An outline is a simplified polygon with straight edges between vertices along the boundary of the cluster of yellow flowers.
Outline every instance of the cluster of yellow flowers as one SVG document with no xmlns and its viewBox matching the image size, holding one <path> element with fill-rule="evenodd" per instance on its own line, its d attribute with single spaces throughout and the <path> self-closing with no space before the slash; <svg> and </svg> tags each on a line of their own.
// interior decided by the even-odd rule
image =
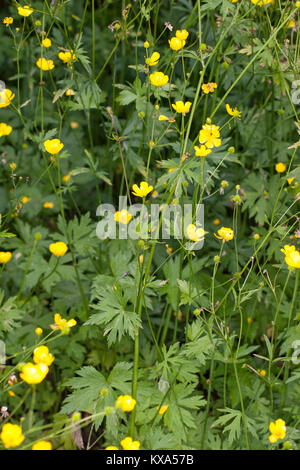
<svg viewBox="0 0 300 470">
<path fill-rule="evenodd" d="M 140 442 L 138 441 L 132 441 L 134 440 L 130 437 L 125 437 L 120 443 L 123 450 L 139 450 L 140 448 Z M 119 450 L 118 447 L 114 446 L 109 446 L 104 450 Z"/>
<path fill-rule="evenodd" d="M 34 349 L 33 358 L 34 363 L 29 362 L 22 366 L 22 371 L 20 374 L 20 378 L 29 384 L 38 384 L 42 382 L 47 375 L 49 371 L 49 367 L 54 360 L 54 356 L 50 353 L 48 347 L 44 346 L 40 346 Z"/>
<path fill-rule="evenodd" d="M 5 448 L 12 448 L 17 447 L 24 441 L 25 437 L 20 426 L 16 424 L 7 423 L 3 425 L 0 437 Z M 32 450 L 52 450 L 52 444 L 48 441 L 42 440 L 37 442 L 32 446 Z"/>
<path fill-rule="evenodd" d="M 187 30 L 183 29 L 184 30 L 177 30 L 175 36 L 170 39 L 169 42 L 170 48 L 175 51 L 177 51 L 181 49 L 185 46 L 187 37 L 189 36 L 189 34 Z"/>
</svg>

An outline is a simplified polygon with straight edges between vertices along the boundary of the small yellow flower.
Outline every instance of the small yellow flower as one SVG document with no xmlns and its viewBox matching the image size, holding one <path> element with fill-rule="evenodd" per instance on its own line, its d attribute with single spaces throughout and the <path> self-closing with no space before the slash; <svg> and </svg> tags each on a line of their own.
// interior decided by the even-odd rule
<svg viewBox="0 0 300 470">
<path fill-rule="evenodd" d="M 9 125 L 8 125 L 5 123 L 0 123 L 0 137 L 7 136 L 12 132 L 13 128 Z"/>
<path fill-rule="evenodd" d="M 184 103 L 183 101 L 176 101 L 175 104 L 172 104 L 173 109 L 178 113 L 180 113 L 184 114 L 188 113 L 192 104 L 192 103 L 188 101 L 189 102 Z"/>
<path fill-rule="evenodd" d="M 253 235 L 254 240 L 259 240 L 260 239 L 260 235 L 256 233 Z"/>
<path fill-rule="evenodd" d="M 6 89 L 6 88 L 0 91 L 0 108 L 6 107 L 10 105 L 15 96 L 15 95 L 10 89 Z"/>
<path fill-rule="evenodd" d="M 275 165 L 275 169 L 278 173 L 282 173 L 286 171 L 286 165 L 284 163 L 280 162 Z"/>
<path fill-rule="evenodd" d="M 43 205 L 44 208 L 48 209 L 52 209 L 54 207 L 54 203 L 50 202 L 45 202 Z"/>
<path fill-rule="evenodd" d="M 219 130 L 219 126 L 207 124 L 205 124 L 200 131 L 199 136 L 199 141 L 201 144 L 205 144 L 207 148 L 219 147 L 221 144 L 220 134 Z"/>
<path fill-rule="evenodd" d="M 217 87 L 217 84 L 213 82 L 209 82 L 211 83 L 203 84 L 201 88 L 202 88 L 202 91 L 206 94 L 213 93 Z"/>
<path fill-rule="evenodd" d="M 48 441 L 42 441 L 44 440 L 36 442 L 32 447 L 32 450 L 36 450 L 39 451 L 44 450 L 48 450 L 46 451 L 52 450 L 52 444 Z"/>
<path fill-rule="evenodd" d="M 59 52 L 58 56 L 60 60 L 61 60 L 69 66 L 74 62 L 76 61 L 76 57 L 75 52 L 74 54 L 72 49 L 71 51 L 61 52 Z"/>
<path fill-rule="evenodd" d="M 180 41 L 186 40 L 189 35 L 188 31 L 184 29 L 182 30 L 177 30 L 175 35 L 177 39 L 182 40 Z"/>
<path fill-rule="evenodd" d="M 172 50 L 177 51 L 181 49 L 185 46 L 186 42 L 185 40 L 181 40 L 179 39 L 175 36 L 176 37 L 172 37 L 169 41 L 169 45 Z"/>
<path fill-rule="evenodd" d="M 147 41 L 145 41 L 143 45 L 145 49 L 148 49 L 150 46 L 149 42 Z"/>
<path fill-rule="evenodd" d="M 188 238 L 193 241 L 196 242 L 204 240 L 205 232 L 203 228 L 198 228 L 193 224 L 189 224 L 186 228 L 186 233 Z"/>
<path fill-rule="evenodd" d="M 61 151 L 64 146 L 64 144 L 58 139 L 52 139 L 50 140 L 46 140 L 44 143 L 45 150 L 52 155 L 56 155 L 57 154 Z"/>
<path fill-rule="evenodd" d="M 48 366 L 50 366 L 54 360 L 54 356 L 50 353 L 48 347 L 46 346 L 40 346 L 36 348 L 35 347 L 33 354 L 33 360 L 36 364 L 43 363 L 47 365 Z"/>
<path fill-rule="evenodd" d="M 195 154 L 195 155 L 200 157 L 204 157 L 211 153 L 211 149 L 209 149 L 204 145 L 199 146 L 194 146 Z"/>
<path fill-rule="evenodd" d="M 6 17 L 3 19 L 3 23 L 7 26 L 13 23 L 13 21 L 14 21 L 12 17 Z"/>
<path fill-rule="evenodd" d="M 275 0 L 251 0 L 251 2 L 255 5 L 262 6 L 267 5 L 271 3 L 274 3 Z"/>
<path fill-rule="evenodd" d="M 235 107 L 236 108 L 231 108 L 229 104 L 226 104 L 226 109 L 228 114 L 234 117 L 237 117 L 239 119 L 241 118 L 241 114 L 243 114 Z"/>
<path fill-rule="evenodd" d="M 153 52 L 151 56 L 152 57 L 146 58 L 146 64 L 150 66 L 154 66 L 158 64 L 160 58 L 160 54 L 157 52 Z"/>
<path fill-rule="evenodd" d="M 16 396 L 14 392 L 12 390 L 8 390 L 8 392 L 9 396 L 14 397 Z"/>
<path fill-rule="evenodd" d="M 120 395 L 117 399 L 115 406 L 117 408 L 121 408 L 123 412 L 128 412 L 132 411 L 135 407 L 136 403 L 136 400 L 134 399 L 129 395 Z"/>
<path fill-rule="evenodd" d="M 106 450 L 119 450 L 118 447 L 114 446 L 109 446 L 104 449 Z"/>
<path fill-rule="evenodd" d="M 68 246 L 63 242 L 57 242 L 49 245 L 49 249 L 51 253 L 58 257 L 64 256 L 68 250 Z"/>
<path fill-rule="evenodd" d="M 31 199 L 29 197 L 23 196 L 21 200 L 22 204 L 27 204 Z"/>
<path fill-rule="evenodd" d="M 54 325 L 50 325 L 53 330 L 61 330 L 64 334 L 68 334 L 70 329 L 71 328 L 75 326 L 76 326 L 77 322 L 75 319 L 71 319 L 69 320 L 63 319 L 59 313 L 56 313 L 54 316 Z"/>
<path fill-rule="evenodd" d="M 12 253 L 10 252 L 0 252 L 0 264 L 5 264 L 9 262 L 12 256 Z"/>
<path fill-rule="evenodd" d="M 64 175 L 62 179 L 62 180 L 64 183 L 68 182 L 71 176 L 71 174 L 69 173 L 65 175 Z"/>
<path fill-rule="evenodd" d="M 74 90 L 72 89 L 67 89 L 65 93 L 67 97 L 68 96 L 74 96 L 76 94 Z"/>
<path fill-rule="evenodd" d="M 167 84 L 169 79 L 168 75 L 166 75 L 162 72 L 155 72 L 152 74 L 150 74 L 150 81 L 152 85 L 160 87 L 161 86 L 163 86 Z"/>
<path fill-rule="evenodd" d="M 160 115 L 158 119 L 160 120 L 158 121 L 169 121 L 169 118 L 168 117 L 164 115 Z"/>
<path fill-rule="evenodd" d="M 247 317 L 247 323 L 250 324 L 254 321 L 253 320 L 251 317 Z"/>
<path fill-rule="evenodd" d="M 300 1 L 296 1 L 296 7 L 299 8 L 300 8 Z"/>
<path fill-rule="evenodd" d="M 22 434 L 22 429 L 19 425 L 8 423 L 7 423 L 3 425 L 0 437 L 5 448 L 16 447 L 20 445 L 26 437 Z"/>
<path fill-rule="evenodd" d="M 28 363 L 23 366 L 22 371 L 20 374 L 21 379 L 25 381 L 26 383 L 31 384 L 37 384 L 42 382 L 48 373 L 49 369 L 47 365 L 43 363 L 36 364 L 30 363 Z"/>
<path fill-rule="evenodd" d="M 291 28 L 295 27 L 296 23 L 295 20 L 291 19 L 293 20 L 288 21 L 287 25 L 286 23 L 286 28 Z"/>
<path fill-rule="evenodd" d="M 70 123 L 70 127 L 74 130 L 78 128 L 79 128 L 79 123 L 75 121 L 71 121 Z"/>
<path fill-rule="evenodd" d="M 124 451 L 125 450 L 139 450 L 140 448 L 140 442 L 138 441 L 133 441 L 131 437 L 125 437 L 120 443 Z"/>
<path fill-rule="evenodd" d="M 32 14 L 34 10 L 30 6 L 26 5 L 25 6 L 21 7 L 23 6 L 18 7 L 18 11 L 19 15 L 24 16 L 22 17 L 27 17 L 31 15 Z"/>
<path fill-rule="evenodd" d="M 285 255 L 285 261 L 290 267 L 300 269 L 300 252 L 297 250 L 295 246 L 284 245 L 284 249 L 281 249 L 281 253 L 282 251 Z"/>
<path fill-rule="evenodd" d="M 163 415 L 167 410 L 169 406 L 170 405 L 162 405 L 159 409 L 157 406 L 157 409 L 159 413 L 159 415 Z"/>
<path fill-rule="evenodd" d="M 217 218 L 213 220 L 213 224 L 215 225 L 219 225 L 221 223 L 220 219 Z"/>
<path fill-rule="evenodd" d="M 148 184 L 147 182 L 143 181 L 140 183 L 140 187 L 139 188 L 137 184 L 134 184 L 132 188 L 132 192 L 135 196 L 140 197 L 144 197 L 148 195 L 153 189 L 153 186 L 149 185 Z"/>
<path fill-rule="evenodd" d="M 225 241 L 226 243 L 234 238 L 234 231 L 231 229 L 229 228 L 223 227 L 217 231 L 217 234 L 219 235 L 214 234 L 216 237 L 217 238 Z"/>
<path fill-rule="evenodd" d="M 267 373 L 266 370 L 262 369 L 264 370 L 257 369 L 259 370 L 257 370 L 260 376 L 265 377 Z"/>
<path fill-rule="evenodd" d="M 46 38 L 42 40 L 42 46 L 46 48 L 48 48 L 52 46 L 52 42 L 50 38 Z"/>
<path fill-rule="evenodd" d="M 38 327 L 35 329 L 35 334 L 38 336 L 42 335 L 43 331 L 42 328 Z"/>
<path fill-rule="evenodd" d="M 129 223 L 132 218 L 132 215 L 125 209 L 124 209 L 120 211 L 117 211 L 114 215 L 115 220 L 120 223 L 126 225 Z"/>
<path fill-rule="evenodd" d="M 269 432 L 270 430 L 271 434 L 269 437 L 270 442 L 272 443 L 276 443 L 278 439 L 284 439 L 286 435 L 286 425 L 285 421 L 281 419 L 277 419 L 275 422 L 271 422 L 269 426 Z"/>
<path fill-rule="evenodd" d="M 49 59 L 49 60 L 45 58 L 41 57 L 43 58 L 39 58 L 36 63 L 37 67 L 38 67 L 44 71 L 48 71 L 53 69 L 55 66 L 53 60 Z"/>
</svg>

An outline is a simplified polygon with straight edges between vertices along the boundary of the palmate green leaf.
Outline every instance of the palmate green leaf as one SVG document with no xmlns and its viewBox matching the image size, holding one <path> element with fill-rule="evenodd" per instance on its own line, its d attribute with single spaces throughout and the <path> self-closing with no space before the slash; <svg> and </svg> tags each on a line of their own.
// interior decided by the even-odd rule
<svg viewBox="0 0 300 470">
<path fill-rule="evenodd" d="M 132 374 L 129 372 L 133 364 L 126 362 L 119 362 L 113 369 L 107 378 L 101 373 L 91 366 L 86 366 L 77 371 L 78 376 L 70 379 L 66 382 L 66 386 L 71 388 L 72 393 L 65 398 L 60 412 L 67 414 L 77 411 L 84 411 L 90 413 L 100 413 L 107 406 L 113 407 L 119 393 L 126 394 L 130 393 L 131 386 L 130 382 Z M 96 428 L 100 425 L 104 418 L 104 415 L 95 419 Z M 115 423 L 114 428 L 117 432 L 117 423 Z"/>
<path fill-rule="evenodd" d="M 89 320 L 83 325 L 102 325 L 105 329 L 104 335 L 107 335 L 108 345 L 110 346 L 117 341 L 120 341 L 123 336 L 128 334 L 133 339 L 134 339 L 137 329 L 142 328 L 142 324 L 140 318 L 135 312 L 126 309 L 128 300 L 124 294 L 122 288 L 119 286 L 114 286 L 114 288 L 100 287 L 95 292 L 94 298 L 98 303 L 92 306 L 95 310 L 99 310 L 101 312 L 91 316 Z"/>
<path fill-rule="evenodd" d="M 178 342 L 171 345 L 168 350 L 164 344 L 162 348 L 163 361 L 158 364 L 157 367 L 158 370 L 164 378 L 170 382 L 174 381 L 173 380 L 175 376 L 177 380 L 187 383 L 198 383 L 199 379 L 197 373 L 199 372 L 199 368 L 200 362 L 196 359 L 191 358 L 186 356 L 184 348 L 180 351 L 180 345 Z"/>
<path fill-rule="evenodd" d="M 161 428 L 157 426 L 149 430 L 149 428 L 145 426 L 145 429 L 141 428 L 141 435 L 146 436 L 145 443 L 145 448 L 152 450 L 162 450 L 175 449 L 179 442 L 175 435 L 169 434 L 171 433 L 166 434 Z"/>
<path fill-rule="evenodd" d="M 196 410 L 206 405 L 206 401 L 196 391 L 194 385 L 182 384 L 176 384 L 170 392 L 169 407 L 164 416 L 164 423 L 174 434 L 176 438 L 180 440 L 180 442 L 187 440 L 188 429 L 196 429 L 195 419 L 195 415 L 192 414 L 190 410 Z"/>
<path fill-rule="evenodd" d="M 18 327 L 20 324 L 19 320 L 23 317 L 23 313 L 17 306 L 16 301 L 16 297 L 10 297 L 6 302 L 4 301 L 5 295 L 3 290 L 0 290 L 0 337 L 2 336 L 2 332 L 6 332 L 10 331 L 14 328 Z"/>
</svg>

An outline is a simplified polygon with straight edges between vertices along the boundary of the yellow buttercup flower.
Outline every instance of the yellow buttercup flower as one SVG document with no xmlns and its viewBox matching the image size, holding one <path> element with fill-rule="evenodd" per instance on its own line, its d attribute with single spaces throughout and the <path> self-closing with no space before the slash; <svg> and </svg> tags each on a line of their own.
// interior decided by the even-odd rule
<svg viewBox="0 0 300 470">
<path fill-rule="evenodd" d="M 300 1 L 296 1 L 296 7 L 299 8 L 300 8 Z"/>
<path fill-rule="evenodd" d="M 157 65 L 160 58 L 160 54 L 157 52 L 153 52 L 151 56 L 152 57 L 146 58 L 146 64 L 150 66 L 154 66 Z"/>
<path fill-rule="evenodd" d="M 135 407 L 136 403 L 136 400 L 134 399 L 129 395 L 120 395 L 117 399 L 115 406 L 117 408 L 121 408 L 123 412 L 128 412 L 132 411 Z"/>
<path fill-rule="evenodd" d="M 219 235 L 214 234 L 216 237 L 217 238 L 225 241 L 226 243 L 234 238 L 234 231 L 231 229 L 229 228 L 223 227 L 217 231 L 217 234 Z"/>
<path fill-rule="evenodd" d="M 158 121 L 169 121 L 169 118 L 168 117 L 164 115 L 160 115 L 158 119 L 160 120 Z"/>
<path fill-rule="evenodd" d="M 32 450 L 38 450 L 36 451 L 45 450 L 52 450 L 52 446 L 51 442 L 47 441 L 44 441 L 42 440 L 37 442 L 32 446 Z"/>
<path fill-rule="evenodd" d="M 62 179 L 62 180 L 64 183 L 68 182 L 71 176 L 71 174 L 69 173 L 65 175 L 64 175 Z"/>
<path fill-rule="evenodd" d="M 139 188 L 137 184 L 134 184 L 132 188 L 132 192 L 135 196 L 140 197 L 144 197 L 148 195 L 153 189 L 153 186 L 149 185 L 148 184 L 147 182 L 143 181 L 140 183 L 140 187 Z"/>
<path fill-rule="evenodd" d="M 7 136 L 12 132 L 13 128 L 9 125 L 8 125 L 5 123 L 0 123 L 0 137 Z"/>
<path fill-rule="evenodd" d="M 18 7 L 18 11 L 19 15 L 24 16 L 22 17 L 27 17 L 31 15 L 33 13 L 34 9 L 27 5 L 23 6 L 22 8 L 22 6 Z"/>
<path fill-rule="evenodd" d="M 6 89 L 6 88 L 0 91 L 0 108 L 6 107 L 10 105 L 15 96 L 15 95 L 10 89 Z"/>
<path fill-rule="evenodd" d="M 43 332 L 42 328 L 38 327 L 35 329 L 35 334 L 38 336 L 40 336 Z"/>
<path fill-rule="evenodd" d="M 11 257 L 12 257 L 12 253 L 10 252 L 0 252 L 0 264 L 5 264 L 10 261 Z"/>
<path fill-rule="evenodd" d="M 217 218 L 213 220 L 213 224 L 215 225 L 219 225 L 221 223 L 220 219 Z"/>
<path fill-rule="evenodd" d="M 169 79 L 168 75 L 166 75 L 162 72 L 155 72 L 152 74 L 150 74 L 150 81 L 152 85 L 157 86 L 163 86 L 167 84 Z"/>
<path fill-rule="evenodd" d="M 118 447 L 114 446 L 108 446 L 104 449 L 107 450 L 119 450 Z"/>
<path fill-rule="evenodd" d="M 202 90 L 205 94 L 212 93 L 214 92 L 217 87 L 217 84 L 213 82 L 209 82 L 211 83 L 203 84 L 202 85 Z"/>
<path fill-rule="evenodd" d="M 235 107 L 236 108 L 231 108 L 229 104 L 226 104 L 226 109 L 229 115 L 232 115 L 230 116 L 236 117 L 240 119 L 241 118 L 241 114 L 243 114 Z"/>
<path fill-rule="evenodd" d="M 282 173 L 286 171 L 286 165 L 284 163 L 280 162 L 275 165 L 275 169 L 278 173 Z"/>
<path fill-rule="evenodd" d="M 183 101 L 176 101 L 175 104 L 172 104 L 173 109 L 178 113 L 180 113 L 184 114 L 188 113 L 192 104 L 192 103 L 188 101 L 189 102 L 184 103 Z"/>
<path fill-rule="evenodd" d="M 169 45 L 172 50 L 177 51 L 181 49 L 185 46 L 186 42 L 185 40 L 181 40 L 179 39 L 175 36 L 176 37 L 172 37 L 169 41 Z"/>
<path fill-rule="evenodd" d="M 177 30 L 175 35 L 177 39 L 182 40 L 180 41 L 185 40 L 186 40 L 189 35 L 189 32 L 187 30 L 183 29 L 184 30 Z"/>
<path fill-rule="evenodd" d="M 266 370 L 263 369 L 263 370 L 258 369 L 257 372 L 258 372 L 260 376 L 265 377 L 267 373 Z"/>
<path fill-rule="evenodd" d="M 53 69 L 55 66 L 53 60 L 49 59 L 49 60 L 42 57 L 43 58 L 39 58 L 36 63 L 37 66 L 44 71 L 48 71 Z"/>
<path fill-rule="evenodd" d="M 61 330 L 64 334 L 68 334 L 70 329 L 71 328 L 75 326 L 76 326 L 77 322 L 75 319 L 71 319 L 69 320 L 63 319 L 59 313 L 56 313 L 54 316 L 54 320 L 55 324 L 50 326 L 52 327 L 51 328 L 55 330 Z"/>
<path fill-rule="evenodd" d="M 204 157 L 211 153 L 211 149 L 209 149 L 204 145 L 199 146 L 194 146 L 195 154 L 195 155 L 200 157 Z"/>
<path fill-rule="evenodd" d="M 72 89 L 67 89 L 65 93 L 67 97 L 68 96 L 73 96 L 75 95 L 75 91 Z"/>
<path fill-rule="evenodd" d="M 147 41 L 145 41 L 143 45 L 144 47 L 144 48 L 148 49 L 150 46 L 149 42 Z"/>
<path fill-rule="evenodd" d="M 126 210 L 124 209 L 120 211 L 117 211 L 114 215 L 115 220 L 120 223 L 126 225 L 129 223 L 132 218 L 132 215 Z"/>
<path fill-rule="evenodd" d="M 157 409 L 159 413 L 159 415 L 163 415 L 167 410 L 169 406 L 170 405 L 163 405 L 159 408 L 157 408 Z"/>
<path fill-rule="evenodd" d="M 282 248 L 281 250 L 285 255 L 285 261 L 290 267 L 300 269 L 300 253 L 296 248 L 295 246 L 285 245 L 283 250 Z"/>
<path fill-rule="evenodd" d="M 61 139 L 52 139 L 50 140 L 46 140 L 44 143 L 45 150 L 52 155 L 56 155 L 57 154 L 61 151 L 64 146 L 64 144 L 59 140 Z"/>
<path fill-rule="evenodd" d="M 57 242 L 49 245 L 49 249 L 51 253 L 58 257 L 64 256 L 65 254 L 68 250 L 68 246 L 63 242 Z"/>
<path fill-rule="evenodd" d="M 140 442 L 138 441 L 133 441 L 131 437 L 125 437 L 120 443 L 124 451 L 125 450 L 139 450 L 140 448 Z"/>
<path fill-rule="evenodd" d="M 54 356 L 50 353 L 48 347 L 44 346 L 40 346 L 36 348 L 35 347 L 33 354 L 33 360 L 36 364 L 43 363 L 47 365 L 48 366 L 50 366 L 54 360 Z"/>
<path fill-rule="evenodd" d="M 269 437 L 270 442 L 272 443 L 276 443 L 278 439 L 284 439 L 286 435 L 286 425 L 285 421 L 281 419 L 277 419 L 275 422 L 271 422 L 269 426 L 269 432 L 270 430 L 271 434 Z"/>
<path fill-rule="evenodd" d="M 14 21 L 12 17 L 6 17 L 3 19 L 3 23 L 7 26 L 13 23 L 13 21 Z"/>
<path fill-rule="evenodd" d="M 54 206 L 55 205 L 51 202 L 45 202 L 43 205 L 44 208 L 48 209 L 52 209 Z"/>
<path fill-rule="evenodd" d="M 60 60 L 61 60 L 69 66 L 74 62 L 76 61 L 76 57 L 75 52 L 74 54 L 72 49 L 71 51 L 61 52 L 59 52 L 58 56 Z"/>
<path fill-rule="evenodd" d="M 22 429 L 19 425 L 8 423 L 7 423 L 3 425 L 0 437 L 5 448 L 17 447 L 18 446 L 24 441 L 25 437 L 22 433 Z"/>
<path fill-rule="evenodd" d="M 46 38 L 42 40 L 42 46 L 46 48 L 48 48 L 52 46 L 52 42 L 50 38 Z"/>
<path fill-rule="evenodd" d="M 199 138 L 199 142 L 206 145 L 207 148 L 219 147 L 221 144 L 220 134 L 219 130 L 219 126 L 207 124 L 205 124 L 200 131 Z"/>
<path fill-rule="evenodd" d="M 31 384 L 38 384 L 42 382 L 48 373 L 49 369 L 47 365 L 43 363 L 35 364 L 29 362 L 22 367 L 22 371 L 20 374 L 21 379 L 25 381 L 26 383 Z"/>
<path fill-rule="evenodd" d="M 198 228 L 193 224 L 189 224 L 186 229 L 187 237 L 191 240 L 195 242 L 201 241 L 204 239 L 205 233 L 204 229 L 202 228 Z"/>
<path fill-rule="evenodd" d="M 267 5 L 271 3 L 274 3 L 275 0 L 251 0 L 251 2 L 255 5 L 262 6 Z"/>
<path fill-rule="evenodd" d="M 23 196 L 21 200 L 22 204 L 27 204 L 31 199 L 29 197 Z"/>
</svg>

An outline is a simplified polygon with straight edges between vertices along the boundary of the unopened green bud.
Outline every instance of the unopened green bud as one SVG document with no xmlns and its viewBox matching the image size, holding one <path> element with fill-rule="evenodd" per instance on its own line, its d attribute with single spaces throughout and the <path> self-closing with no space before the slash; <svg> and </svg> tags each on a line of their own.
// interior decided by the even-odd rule
<svg viewBox="0 0 300 470">
<path fill-rule="evenodd" d="M 235 152 L 235 147 L 231 146 L 233 147 L 229 147 L 228 149 L 228 153 L 230 154 L 234 154 Z"/>
</svg>

